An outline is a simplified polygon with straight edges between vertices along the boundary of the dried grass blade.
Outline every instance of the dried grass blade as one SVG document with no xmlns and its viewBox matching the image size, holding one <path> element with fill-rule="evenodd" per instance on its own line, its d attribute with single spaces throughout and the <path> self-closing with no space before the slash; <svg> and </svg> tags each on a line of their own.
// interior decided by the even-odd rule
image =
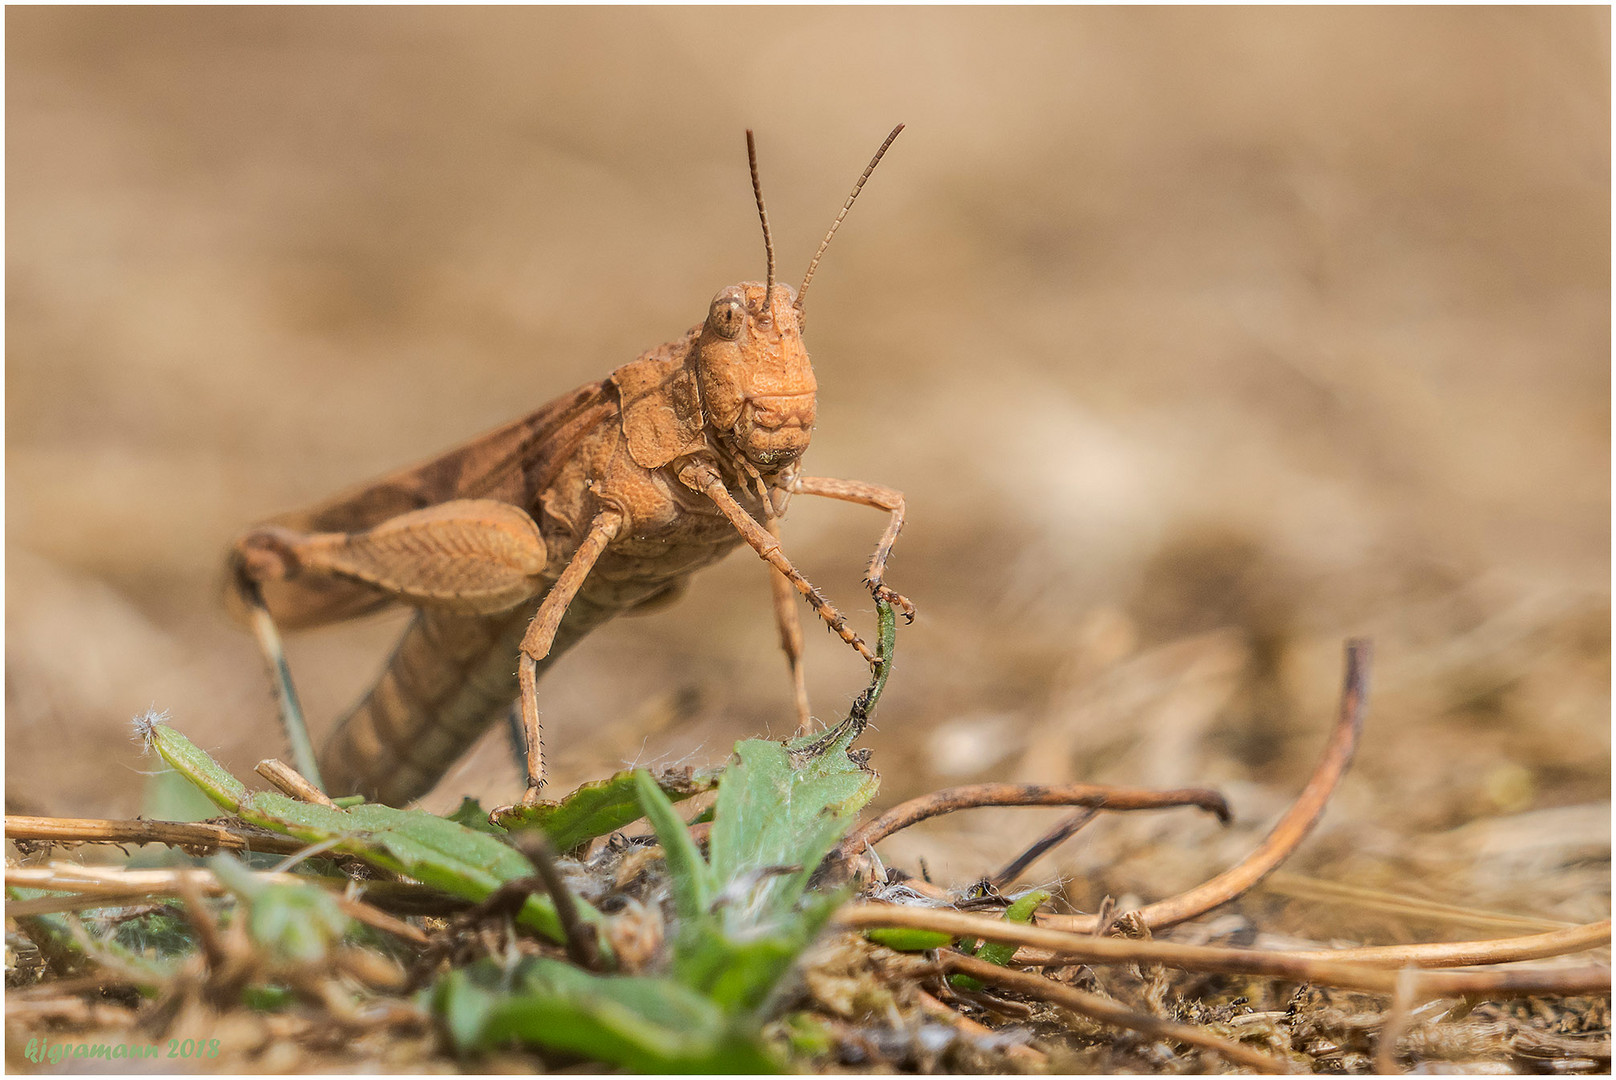
<svg viewBox="0 0 1616 1080">
<path fill-rule="evenodd" d="M 1019 953 L 1014 962 L 1041 964 L 1158 964 L 1190 971 L 1256 975 L 1318 983 L 1388 995 L 1396 989 L 1397 972 L 1394 968 L 1281 951 L 1183 945 L 1169 942 L 1100 937 L 976 916 L 948 909 L 879 904 L 856 904 L 843 908 L 835 917 L 842 926 L 855 929 L 889 926 L 934 930 L 960 937 L 1004 942 L 1037 949 L 1036 954 Z M 1425 996 L 1518 996 L 1540 993 L 1582 994 L 1608 992 L 1611 976 L 1607 966 L 1539 970 L 1514 969 L 1486 972 L 1422 972 L 1416 985 Z M 1595 923 L 1586 933 L 1596 939 L 1609 928 Z M 1417 957 L 1400 961 L 1418 966 Z"/>
<path fill-rule="evenodd" d="M 1457 942 L 1310 950 L 1290 950 L 1285 954 L 1297 958 L 1350 962 L 1380 967 L 1400 967 L 1408 963 L 1424 968 L 1455 967 L 1523 961 L 1568 954 L 1609 945 L 1611 940 L 1611 919 L 1600 922 L 1522 937 Z"/>
<path fill-rule="evenodd" d="M 1047 1001 L 1103 1022 L 1137 1031 L 1155 1038 L 1168 1039 L 1214 1052 L 1232 1062 L 1270 1074 L 1286 1074 L 1296 1071 L 1282 1059 L 1215 1035 L 1203 1029 L 1138 1012 L 1109 999 L 1058 983 L 1033 973 L 1014 970 L 956 954 L 945 954 L 939 958 L 939 966 L 946 972 L 957 972 Z"/>
<path fill-rule="evenodd" d="M 4 836 L 14 841 L 127 844 L 163 843 L 172 846 L 198 850 L 258 851 L 275 854 L 294 854 L 307 846 L 303 841 L 247 827 L 221 825 L 216 823 L 189 823 L 154 821 L 40 817 L 8 814 L 4 820 Z"/>
<path fill-rule="evenodd" d="M 1547 932 L 1575 927 L 1575 923 L 1479 909 L 1420 898 L 1368 887 L 1310 877 L 1285 871 L 1276 871 L 1263 882 L 1263 891 L 1314 902 L 1348 905 L 1357 910 L 1371 910 L 1448 924 L 1519 933 Z"/>
</svg>

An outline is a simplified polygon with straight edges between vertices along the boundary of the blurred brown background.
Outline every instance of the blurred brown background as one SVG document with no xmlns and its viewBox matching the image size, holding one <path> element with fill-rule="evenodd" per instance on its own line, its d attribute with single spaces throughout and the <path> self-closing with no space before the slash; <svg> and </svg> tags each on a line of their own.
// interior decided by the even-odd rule
<svg viewBox="0 0 1616 1080">
<path fill-rule="evenodd" d="M 784 280 L 795 281 L 860 167 L 894 121 L 908 123 L 816 277 L 808 334 L 822 389 L 811 472 L 879 481 L 907 491 L 911 514 L 890 578 L 920 606 L 870 742 L 888 803 L 933 787 L 987 778 L 1221 785 L 1241 818 L 1229 832 L 1181 813 L 1102 823 L 1032 873 L 1075 875 L 1073 893 L 1159 894 L 1239 856 L 1305 780 L 1334 707 L 1343 637 L 1367 633 L 1378 646 L 1370 724 L 1358 765 L 1296 869 L 1574 919 L 1609 910 L 1610 13 L 1603 9 L 1255 10 L 10 9 L 7 13 L 7 803 L 15 812 L 136 813 L 148 763 L 128 738 L 128 718 L 154 705 L 240 772 L 283 749 L 256 649 L 218 605 L 220 554 L 240 527 L 457 443 L 599 376 L 701 319 L 715 290 L 764 269 L 741 136 L 754 126 Z M 738 553 L 665 614 L 615 623 L 574 652 L 543 688 L 557 791 L 629 761 L 720 760 L 733 740 L 790 723 L 762 567 Z M 322 730 L 369 681 L 400 623 L 395 617 L 296 637 L 291 654 L 312 719 Z M 875 512 L 796 500 L 786 546 L 808 575 L 869 622 L 858 575 L 883 522 Z M 988 871 L 1045 827 L 1038 812 L 989 810 L 893 840 L 891 857 L 955 881 Z M 864 677 L 845 647 L 814 632 L 809 660 L 816 713 L 838 717 Z M 497 738 L 451 775 L 430 805 L 515 794 L 516 774 Z"/>
</svg>

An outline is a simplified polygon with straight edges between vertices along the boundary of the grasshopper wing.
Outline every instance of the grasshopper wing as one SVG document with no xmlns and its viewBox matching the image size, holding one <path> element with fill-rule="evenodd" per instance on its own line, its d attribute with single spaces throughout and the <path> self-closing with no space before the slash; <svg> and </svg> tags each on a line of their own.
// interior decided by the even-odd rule
<svg viewBox="0 0 1616 1080">
<path fill-rule="evenodd" d="M 614 393 L 607 383 L 592 383 L 569 393 L 525 417 L 472 440 L 437 457 L 350 490 L 306 510 L 281 515 L 266 523 L 306 533 L 357 533 L 399 516 L 455 499 L 493 499 L 536 513 L 538 498 L 582 439 L 602 422 L 615 422 L 619 406 Z M 378 610 L 398 601 L 398 597 L 361 581 L 321 574 L 310 574 L 261 584 L 263 597 L 276 622 L 287 629 L 330 624 Z M 246 606 L 236 589 L 230 589 L 229 606 L 239 618 L 245 618 Z"/>
</svg>

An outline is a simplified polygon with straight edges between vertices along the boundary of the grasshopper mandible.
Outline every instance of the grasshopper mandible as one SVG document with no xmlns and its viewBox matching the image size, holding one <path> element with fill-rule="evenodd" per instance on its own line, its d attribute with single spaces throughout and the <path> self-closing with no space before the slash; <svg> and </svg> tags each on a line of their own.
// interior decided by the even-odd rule
<svg viewBox="0 0 1616 1080">
<path fill-rule="evenodd" d="M 800 728 L 809 727 L 794 590 L 830 628 L 873 665 L 876 657 L 819 589 L 806 580 L 780 549 L 778 521 L 795 493 L 846 500 L 886 511 L 889 521 L 868 564 L 865 584 L 912 620 L 914 606 L 884 584 L 884 569 L 906 513 L 902 493 L 870 483 L 803 476 L 799 468 L 815 419 L 816 380 L 802 339 L 804 297 L 822 255 L 876 165 L 902 129 L 893 129 L 854 186 L 795 291 L 778 282 L 751 130 L 747 132 L 748 157 L 767 258 L 767 280 L 728 286 L 716 295 L 703 322 L 680 337 L 516 421 L 421 464 L 251 529 L 236 539 L 229 556 L 232 604 L 249 618 L 275 678 L 282 714 L 299 768 L 330 791 L 399 805 L 425 793 L 516 698 L 527 748 L 525 803 L 536 803 L 545 778 L 536 679 L 566 649 L 615 615 L 659 608 L 683 591 L 691 573 L 745 542 L 769 564 L 782 645 L 790 667 Z M 316 759 L 308 741 L 276 627 L 308 627 L 352 618 L 397 603 L 417 610 L 376 685 L 340 722 Z"/>
</svg>

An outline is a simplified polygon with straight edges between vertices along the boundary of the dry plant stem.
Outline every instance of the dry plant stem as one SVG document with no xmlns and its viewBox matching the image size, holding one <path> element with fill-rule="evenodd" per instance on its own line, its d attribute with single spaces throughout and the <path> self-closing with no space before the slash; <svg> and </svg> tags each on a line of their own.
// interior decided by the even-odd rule
<svg viewBox="0 0 1616 1080">
<path fill-rule="evenodd" d="M 917 1000 L 922 1011 L 932 1018 L 950 1026 L 966 1037 L 977 1040 L 992 1038 L 997 1034 L 991 1029 L 963 1015 L 923 990 L 917 990 Z M 1048 1059 L 1047 1055 L 1033 1047 L 1023 1044 L 1013 1044 L 1003 1048 L 1003 1053 L 1008 1057 L 1039 1066 L 1047 1066 Z"/>
<path fill-rule="evenodd" d="M 176 890 L 182 901 L 187 920 L 191 923 L 197 934 L 209 967 L 217 971 L 226 963 L 229 953 L 220 934 L 218 925 L 206 906 L 195 876 L 183 875 L 176 879 Z"/>
<path fill-rule="evenodd" d="M 1098 809 L 1086 807 L 1064 819 L 1037 841 L 987 880 L 996 889 L 1001 889 L 1020 876 L 1031 864 L 1048 851 L 1062 843 L 1098 816 Z"/>
<path fill-rule="evenodd" d="M 184 889 L 194 885 L 198 896 L 215 896 L 227 893 L 209 871 L 197 869 L 148 870 L 121 870 L 109 868 L 53 867 L 6 867 L 4 881 L 6 886 L 64 892 L 72 895 L 6 903 L 6 914 L 11 916 L 91 908 L 116 907 L 141 902 L 152 896 L 184 896 Z M 355 920 L 417 944 L 425 944 L 426 936 L 419 930 L 361 900 L 337 897 L 340 907 Z M 308 884 L 315 879 L 287 873 L 254 872 L 259 879 L 280 884 Z"/>
<path fill-rule="evenodd" d="M 1310 901 L 1348 905 L 1359 910 L 1373 910 L 1453 924 L 1507 932 L 1528 933 L 1572 928 L 1578 925 L 1570 922 L 1489 911 L 1428 900 L 1342 882 L 1324 880 L 1277 870 L 1262 883 L 1265 891 Z"/>
<path fill-rule="evenodd" d="M 836 922 L 853 929 L 887 926 L 936 930 L 956 936 L 1004 942 L 1040 950 L 1034 957 L 1019 953 L 1016 962 L 1043 965 L 1142 963 L 1163 965 L 1190 971 L 1260 975 L 1386 994 L 1395 992 L 1397 973 L 1388 967 L 1421 966 L 1414 946 L 1401 946 L 1398 960 L 1386 959 L 1385 966 L 1271 950 L 1192 946 L 1159 941 L 1099 937 L 988 918 L 942 908 L 879 904 L 855 904 L 838 911 Z M 1538 969 L 1513 969 L 1488 972 L 1421 972 L 1416 988 L 1425 996 L 1608 993 L 1611 977 L 1608 967 Z M 1540 940 L 1545 934 L 1528 938 L 1466 943 L 1493 962 L 1545 957 Z M 1591 948 L 1609 941 L 1609 922 L 1593 925 L 1555 955 Z"/>
<path fill-rule="evenodd" d="M 307 847 L 306 842 L 248 827 L 203 823 L 182 823 L 154 821 L 60 818 L 6 815 L 4 825 L 5 838 L 17 841 L 128 844 L 160 843 L 193 850 L 257 851 L 275 854 L 296 854 Z"/>
<path fill-rule="evenodd" d="M 1232 900 L 1253 887 L 1288 858 L 1317 823 L 1353 757 L 1366 713 L 1371 645 L 1365 638 L 1347 641 L 1345 678 L 1336 723 L 1320 764 L 1297 799 L 1252 854 L 1227 871 L 1176 897 L 1150 904 L 1133 913 L 1146 928 L 1159 929 L 1191 919 Z M 1052 916 L 1045 920 L 1047 926 L 1084 933 L 1094 930 L 1094 919 L 1087 916 Z"/>
<path fill-rule="evenodd" d="M 1214 1052 L 1232 1062 L 1267 1073 L 1282 1074 L 1294 1071 L 1284 1060 L 1210 1033 L 1203 1029 L 1134 1011 L 1113 1000 L 1070 987 L 1029 972 L 1019 971 L 957 954 L 946 953 L 939 957 L 939 966 L 946 972 L 957 972 L 1055 1004 L 1105 1023 L 1134 1030 L 1155 1038 L 1168 1039 Z"/>
<path fill-rule="evenodd" d="M 1401 1072 L 1396 1063 L 1396 1044 L 1407 1030 L 1411 1012 L 1414 1006 L 1416 968 L 1407 968 L 1400 971 L 1390 1007 L 1385 1015 L 1378 1038 L 1375 1056 L 1376 1072 L 1382 1075 L 1393 1075 Z"/>
<path fill-rule="evenodd" d="M 100 909 L 125 908 L 141 904 L 148 898 L 145 892 L 128 892 L 123 893 L 36 897 L 32 899 L 6 902 L 5 911 L 8 916 L 16 918 Z"/>
<path fill-rule="evenodd" d="M 575 898 L 565 882 L 556 863 L 556 852 L 548 837 L 540 831 L 518 833 L 512 842 L 534 867 L 544 888 L 552 900 L 566 939 L 566 950 L 570 960 L 587 970 L 597 970 L 600 966 L 600 952 L 594 929 L 581 920 Z"/>
<path fill-rule="evenodd" d="M 1521 937 L 1460 942 L 1311 950 L 1289 950 L 1286 954 L 1297 958 L 1342 961 L 1389 967 L 1411 964 L 1427 968 L 1468 966 L 1529 960 L 1573 953 L 1608 945 L 1611 939 L 1611 919 L 1600 922 Z"/>
<path fill-rule="evenodd" d="M 287 795 L 299 800 L 333 809 L 341 809 L 316 786 L 294 769 L 278 759 L 271 758 L 260 761 L 255 767 L 255 771 Z"/>
<path fill-rule="evenodd" d="M 1197 788 L 1154 790 L 1079 783 L 1048 785 L 1013 783 L 991 783 L 946 789 L 905 802 L 851 833 L 838 850 L 844 860 L 902 829 L 932 817 L 970 808 L 997 806 L 1082 806 L 1111 811 L 1151 810 L 1194 805 L 1227 821 L 1229 813 L 1225 799 L 1215 791 Z"/>
<path fill-rule="evenodd" d="M 109 977 L 107 972 L 98 971 L 90 974 L 55 979 L 25 987 L 8 988 L 5 993 L 8 1006 L 13 1000 L 34 1001 L 65 997 L 92 991 L 98 991 L 112 986 L 133 985 L 115 977 Z"/>
<path fill-rule="evenodd" d="M 430 940 L 424 931 L 363 901 L 346 897 L 338 897 L 338 904 L 345 914 L 375 929 L 381 930 L 418 946 L 426 946 Z"/>
</svg>

